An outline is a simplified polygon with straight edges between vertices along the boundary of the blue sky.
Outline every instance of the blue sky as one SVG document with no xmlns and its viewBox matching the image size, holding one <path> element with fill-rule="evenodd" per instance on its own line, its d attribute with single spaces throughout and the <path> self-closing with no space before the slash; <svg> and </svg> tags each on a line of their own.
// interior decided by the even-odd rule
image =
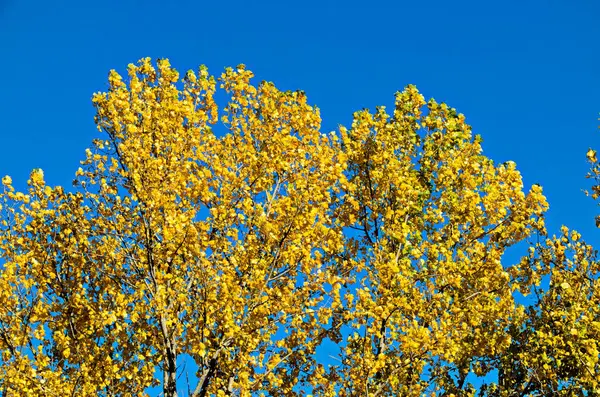
<svg viewBox="0 0 600 397">
<path fill-rule="evenodd" d="M 324 132 L 335 129 L 339 123 L 348 125 L 355 109 L 393 104 L 393 93 L 408 84 L 415 84 L 425 96 L 449 103 L 467 116 L 467 120 L 484 139 L 484 152 L 497 162 L 515 160 L 527 184 L 541 183 L 552 206 L 547 219 L 552 234 L 564 223 L 581 231 L 588 241 L 599 243 L 593 217 L 600 209 L 580 191 L 590 185 L 584 177 L 587 170 L 585 154 L 589 146 L 599 149 L 600 75 L 597 70 L 600 54 L 600 2 L 595 0 L 415 1 L 341 2 L 323 1 L 176 1 L 106 0 L 97 2 L 0 0 L 0 175 L 11 174 L 17 186 L 23 186 L 32 168 L 44 168 L 48 183 L 69 185 L 90 141 L 98 135 L 93 123 L 92 92 L 106 90 L 108 70 L 114 68 L 123 73 L 127 64 L 145 56 L 168 58 L 181 72 L 205 63 L 212 73 L 220 74 L 224 67 L 244 63 L 257 74 L 257 80 L 272 80 L 280 89 L 302 89 L 322 111 Z"/>
<path fill-rule="evenodd" d="M 93 124 L 92 92 L 106 89 L 107 73 L 111 67 L 123 72 L 127 64 L 145 56 L 169 58 L 177 69 L 186 70 L 206 63 L 212 73 L 220 73 L 224 67 L 244 63 L 261 79 L 271 80 L 282 89 L 302 89 L 322 111 L 324 131 L 333 130 L 340 123 L 348 124 L 355 109 L 393 104 L 393 93 L 412 82 L 427 96 L 449 103 L 467 116 L 475 131 L 484 137 L 484 152 L 496 161 L 515 160 L 527 184 L 542 183 L 550 201 L 549 226 L 556 231 L 562 222 L 581 230 L 588 239 L 594 240 L 593 216 L 596 212 L 595 204 L 580 192 L 587 187 L 585 153 L 590 146 L 599 148 L 597 115 L 600 110 L 600 74 L 596 71 L 600 55 L 600 3 L 594 0 L 529 0 L 494 2 L 470 1 L 380 1 L 373 3 L 350 1 L 206 1 L 38 1 L 0 0 L 0 174 L 10 174 L 17 184 L 24 182 L 32 168 L 42 167 L 50 183 L 69 185 L 86 148 L 97 134 Z"/>
</svg>

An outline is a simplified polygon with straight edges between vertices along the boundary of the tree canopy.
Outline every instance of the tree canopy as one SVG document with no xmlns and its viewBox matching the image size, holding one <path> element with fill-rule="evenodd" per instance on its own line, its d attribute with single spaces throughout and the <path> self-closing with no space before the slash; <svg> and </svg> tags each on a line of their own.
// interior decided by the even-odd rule
<svg viewBox="0 0 600 397">
<path fill-rule="evenodd" d="M 496 164 L 482 153 L 481 140 L 456 110 L 432 99 L 426 101 L 413 85 L 396 94 L 394 107 L 354 112 L 352 124 L 330 133 L 322 133 L 320 113 L 303 92 L 281 92 L 270 82 L 252 83 L 253 74 L 241 64 L 214 78 L 204 66 L 181 77 L 168 61 L 144 59 L 129 66 L 126 79 L 111 70 L 108 91 L 93 95 L 99 137 L 95 139 L 76 173 L 72 189 L 46 185 L 42 170 L 32 171 L 26 191 L 18 191 L 6 175 L 0 197 L 0 388 L 1 396 L 145 396 L 158 387 L 163 396 L 539 396 L 600 396 L 600 290 L 597 285 L 600 263 L 595 250 L 565 226 L 556 237 L 547 235 L 543 217 L 549 205 L 538 184 L 526 189 L 514 162 Z M 589 150 L 590 176 L 597 181 L 589 195 L 599 197 L 600 169 L 594 150 Z M 522 259 L 507 263 L 505 251 L 516 244 L 523 248 Z"/>
</svg>

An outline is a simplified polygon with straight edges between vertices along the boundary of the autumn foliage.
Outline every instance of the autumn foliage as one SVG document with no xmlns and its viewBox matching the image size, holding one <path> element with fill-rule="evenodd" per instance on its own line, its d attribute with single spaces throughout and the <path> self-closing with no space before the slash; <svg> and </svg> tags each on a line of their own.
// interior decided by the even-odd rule
<svg viewBox="0 0 600 397">
<path fill-rule="evenodd" d="M 597 285 L 600 263 L 595 250 L 565 226 L 558 236 L 547 237 L 543 216 L 548 205 L 539 185 L 526 190 L 514 163 L 497 164 L 482 154 L 481 138 L 473 136 L 464 116 L 445 104 L 425 100 L 413 85 L 396 94 L 394 108 L 355 112 L 351 126 L 323 134 L 319 109 L 309 104 L 303 92 L 281 92 L 271 83 L 252 84 L 252 73 L 242 65 L 227 69 L 217 80 L 204 67 L 181 78 L 166 60 L 144 59 L 129 68 L 126 80 L 112 70 L 107 92 L 92 96 L 101 135 L 87 151 L 71 190 L 46 184 L 41 170 L 32 171 L 27 190 L 20 193 L 5 176 L 0 197 L 0 396 L 264 396 L 600 396 L 600 290 Z M 502 257 L 509 247 L 519 244 L 524 257 L 510 263 Z M 594 151 L 589 153 L 593 175 L 600 175 Z M 226 105 L 219 107 L 215 98 L 226 96 Z"/>
</svg>

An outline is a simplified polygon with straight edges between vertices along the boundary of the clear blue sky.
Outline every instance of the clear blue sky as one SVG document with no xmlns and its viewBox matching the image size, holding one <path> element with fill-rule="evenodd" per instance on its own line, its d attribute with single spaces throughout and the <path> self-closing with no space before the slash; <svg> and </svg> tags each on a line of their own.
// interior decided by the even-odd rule
<svg viewBox="0 0 600 397">
<path fill-rule="evenodd" d="M 444 1 L 380 1 L 371 3 L 351 1 L 143 1 L 139 0 L 57 1 L 0 0 L 0 175 L 10 174 L 17 183 L 25 181 L 31 168 L 44 168 L 48 182 L 68 185 L 92 138 L 96 136 L 90 99 L 93 92 L 105 89 L 107 73 L 111 67 L 123 72 L 127 64 L 145 56 L 170 58 L 176 68 L 186 70 L 207 63 L 212 73 L 220 73 L 223 67 L 244 63 L 261 79 L 273 81 L 282 89 L 304 89 L 311 101 L 322 109 L 324 131 L 335 129 L 339 123 L 349 123 L 352 112 L 362 108 L 393 104 L 393 93 L 412 82 L 426 95 L 448 103 L 466 115 L 475 132 L 483 136 L 485 153 L 498 162 L 515 160 L 527 183 L 542 183 L 550 202 L 549 224 L 555 231 L 562 222 L 577 228 L 593 240 L 595 204 L 580 192 L 587 186 L 585 153 L 590 146 L 600 149 L 597 115 L 600 110 L 600 2 L 594 0 Z"/>
<path fill-rule="evenodd" d="M 413 1 L 379 1 L 375 2 L 339 1 L 143 1 L 139 0 L 67 1 L 0 0 L 0 175 L 10 174 L 18 186 L 22 186 L 32 168 L 43 168 L 49 183 L 69 185 L 89 143 L 98 134 L 93 124 L 92 92 L 105 90 L 107 73 L 112 67 L 124 73 L 126 65 L 142 57 L 167 57 L 181 72 L 207 63 L 211 72 L 219 74 L 224 67 L 244 63 L 257 74 L 257 80 L 271 80 L 281 89 L 304 89 L 311 102 L 321 107 L 325 132 L 350 122 L 352 112 L 362 108 L 393 104 L 393 93 L 412 82 L 426 95 L 448 103 L 466 115 L 475 132 L 484 136 L 484 152 L 497 162 L 515 160 L 527 184 L 541 183 L 552 206 L 548 218 L 551 233 L 563 223 L 580 230 L 588 241 L 599 243 L 593 217 L 599 208 L 580 191 L 587 187 L 585 154 L 589 146 L 600 149 L 597 115 L 600 110 L 600 4 L 597 0 Z"/>
</svg>

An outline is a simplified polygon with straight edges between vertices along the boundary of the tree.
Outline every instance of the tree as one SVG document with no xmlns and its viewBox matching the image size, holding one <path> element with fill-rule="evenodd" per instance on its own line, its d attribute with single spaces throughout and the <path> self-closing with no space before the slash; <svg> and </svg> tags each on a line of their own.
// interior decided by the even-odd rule
<svg viewBox="0 0 600 397">
<path fill-rule="evenodd" d="M 2 180 L 0 243 L 0 390 L 3 396 L 146 396 L 151 387 L 160 387 L 163 396 L 256 395 L 468 395 L 511 396 L 597 393 L 600 316 L 596 286 L 598 263 L 594 250 L 565 228 L 561 237 L 546 239 L 543 215 L 548 203 L 536 184 L 526 193 L 514 162 L 497 165 L 482 154 L 480 137 L 473 137 L 463 115 L 443 103 L 426 102 L 413 85 L 397 94 L 392 114 L 384 109 L 355 112 L 352 127 L 323 135 L 318 107 L 310 106 L 303 92 L 280 92 L 272 83 L 251 84 L 252 73 L 241 65 L 215 78 L 203 67 L 182 77 L 164 60 L 144 59 L 129 67 L 127 81 L 111 70 L 108 92 L 95 94 L 96 123 L 103 137 L 95 139 L 75 177 L 73 192 L 46 185 L 42 170 L 33 170 L 25 192 L 16 191 L 9 176 Z M 542 238 L 517 265 L 501 262 L 505 249 L 536 235 Z M 536 292 L 535 303 L 519 303 L 519 293 Z M 219 111 L 217 84 L 230 98 Z M 543 278 L 550 278 L 550 288 L 538 287 Z"/>
</svg>

